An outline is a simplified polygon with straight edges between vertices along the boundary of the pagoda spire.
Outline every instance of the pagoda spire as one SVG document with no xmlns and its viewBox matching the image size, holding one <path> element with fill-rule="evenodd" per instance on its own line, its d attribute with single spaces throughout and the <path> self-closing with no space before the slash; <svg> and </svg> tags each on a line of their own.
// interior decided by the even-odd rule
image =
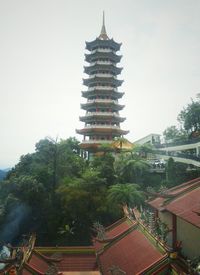
<svg viewBox="0 0 200 275">
<path fill-rule="evenodd" d="M 109 38 L 107 35 L 105 25 L 105 14 L 103 10 L 103 21 L 101 31 L 99 38 L 100 39 L 104 40 L 108 40 Z"/>
</svg>

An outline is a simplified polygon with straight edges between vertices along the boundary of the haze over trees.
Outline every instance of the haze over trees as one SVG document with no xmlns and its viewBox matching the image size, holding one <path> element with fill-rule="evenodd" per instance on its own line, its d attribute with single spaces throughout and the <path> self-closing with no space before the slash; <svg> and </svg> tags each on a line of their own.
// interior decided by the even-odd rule
<svg viewBox="0 0 200 275">
<path fill-rule="evenodd" d="M 6 171 L 2 170 L 0 170 L 0 180 L 4 179 L 7 173 Z"/>
</svg>

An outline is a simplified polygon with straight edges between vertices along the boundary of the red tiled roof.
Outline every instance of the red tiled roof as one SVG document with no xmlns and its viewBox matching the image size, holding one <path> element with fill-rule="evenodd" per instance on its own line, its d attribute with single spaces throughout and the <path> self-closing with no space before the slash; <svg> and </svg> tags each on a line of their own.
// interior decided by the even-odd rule
<svg viewBox="0 0 200 275">
<path fill-rule="evenodd" d="M 62 261 L 61 261 L 58 263 L 57 264 L 59 271 L 81 271 L 97 271 L 98 269 L 98 267 L 96 261 L 96 256 L 94 255 L 69 255 L 65 254 L 67 255 L 62 255 Z"/>
<path fill-rule="evenodd" d="M 194 179 L 185 183 L 179 185 L 169 189 L 167 193 L 167 194 L 176 195 L 177 195 L 186 191 L 192 188 L 195 188 L 195 186 L 200 186 L 200 178 L 195 178 L 197 179 Z"/>
<path fill-rule="evenodd" d="M 198 212 L 200 209 L 200 187 L 196 189 L 195 189 L 171 202 L 165 207 L 165 209 L 180 217 L 196 226 L 200 228 L 200 216 L 195 212 Z"/>
<path fill-rule="evenodd" d="M 113 228 L 112 228 L 109 230 L 107 231 L 106 229 L 106 237 L 108 238 L 112 238 L 120 234 L 121 234 L 132 226 L 133 224 L 130 223 L 130 221 L 126 220 L 117 226 Z"/>
<path fill-rule="evenodd" d="M 24 275 L 32 275 L 32 273 L 26 269 L 24 267 L 21 274 Z"/>
<path fill-rule="evenodd" d="M 30 271 L 31 274 L 44 275 L 47 273 L 41 271 L 39 268 L 39 267 L 32 266 L 26 263 L 24 263 L 23 270 L 22 272 L 24 272 L 25 269 L 25 272 Z M 24 273 L 28 275 L 30 273 Z"/>
<path fill-rule="evenodd" d="M 154 200 L 148 202 L 148 204 L 157 209 L 158 209 L 162 208 L 163 204 L 164 203 L 166 199 L 162 197 L 157 197 L 159 198 L 155 198 Z"/>
<path fill-rule="evenodd" d="M 127 275 L 131 275 L 136 274 L 143 270 L 154 263 L 165 257 L 162 253 L 157 250 L 145 236 L 144 234 L 137 229 L 124 236 L 103 251 L 103 253 L 99 255 L 99 259 L 102 267 L 103 274 L 110 274 L 109 269 L 113 266 L 118 266 L 121 270 L 125 271 Z"/>
<path fill-rule="evenodd" d="M 94 238 L 93 242 L 95 250 L 98 251 L 103 248 L 106 242 L 100 242 L 95 239 Z"/>
<path fill-rule="evenodd" d="M 169 189 L 165 194 L 174 195 L 170 198 L 168 198 L 158 197 L 147 203 L 150 205 L 155 208 L 159 210 L 166 210 L 176 215 L 189 222 L 198 227 L 200 227 L 200 217 L 198 214 L 200 210 L 200 178 L 196 179 L 182 184 L 176 187 Z"/>
<path fill-rule="evenodd" d="M 93 246 L 87 246 L 83 247 L 83 246 L 70 247 L 66 246 L 67 247 L 36 247 L 37 254 L 39 252 L 43 252 L 42 257 L 46 260 L 54 261 L 57 267 L 60 272 L 79 271 L 95 271 L 99 270 L 97 264 L 95 251 Z M 58 255 L 58 259 L 51 257 L 56 254 Z M 45 257 L 44 255 L 45 252 Z"/>
<path fill-rule="evenodd" d="M 95 238 L 94 241 L 94 246 L 96 251 L 98 251 L 102 249 L 107 243 L 117 238 L 122 234 L 126 232 L 126 231 L 138 223 L 135 221 L 131 221 L 125 217 L 121 219 L 112 224 L 105 229 L 106 233 L 106 238 L 103 240 L 99 240 Z"/>
<path fill-rule="evenodd" d="M 42 273 L 44 273 L 48 270 L 49 266 L 49 264 L 43 259 L 39 256 L 37 255 L 33 252 L 28 263 L 28 265 L 29 265 L 34 268 L 38 270 Z"/>
</svg>

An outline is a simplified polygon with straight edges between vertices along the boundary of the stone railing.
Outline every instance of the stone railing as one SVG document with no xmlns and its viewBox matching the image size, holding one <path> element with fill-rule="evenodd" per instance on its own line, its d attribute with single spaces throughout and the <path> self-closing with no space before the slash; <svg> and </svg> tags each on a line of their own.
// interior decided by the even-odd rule
<svg viewBox="0 0 200 275">
<path fill-rule="evenodd" d="M 88 100 L 87 103 L 113 103 L 118 104 L 118 101 L 117 100 L 107 99 L 91 99 L 93 100 Z"/>
<path fill-rule="evenodd" d="M 118 89 L 110 86 L 93 86 L 95 87 L 90 87 L 89 86 L 88 91 L 101 90 L 109 90 L 110 92 L 110 90 L 118 92 Z"/>
<path fill-rule="evenodd" d="M 86 118 L 88 116 L 98 115 L 101 116 L 99 115 L 112 116 L 119 117 L 121 116 L 117 113 L 113 112 L 89 112 L 85 114 Z"/>
<path fill-rule="evenodd" d="M 99 128 L 107 128 L 110 129 L 108 128 L 113 129 L 119 129 L 120 131 L 120 127 L 119 126 L 109 125 L 104 125 L 97 124 L 93 125 L 85 126 L 84 129 L 88 129 Z"/>
</svg>

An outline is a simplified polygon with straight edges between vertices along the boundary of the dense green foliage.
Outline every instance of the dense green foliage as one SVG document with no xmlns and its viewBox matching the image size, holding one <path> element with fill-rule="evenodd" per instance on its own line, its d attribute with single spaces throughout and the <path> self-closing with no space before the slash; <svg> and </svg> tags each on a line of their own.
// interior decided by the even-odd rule
<svg viewBox="0 0 200 275">
<path fill-rule="evenodd" d="M 167 143 L 183 141 L 187 140 L 188 138 L 187 132 L 181 128 L 182 129 L 178 129 L 175 125 L 171 126 L 165 129 L 165 132 L 164 130 L 163 135 L 165 143 Z"/>
<path fill-rule="evenodd" d="M 200 103 L 199 99 L 196 101 L 192 100 L 192 102 L 187 105 L 180 113 L 178 117 L 179 122 L 180 122 L 183 127 L 189 134 L 200 130 Z"/>
<path fill-rule="evenodd" d="M 94 222 L 99 222 L 105 226 L 110 224 L 119 218 L 123 215 L 122 208 L 124 204 L 133 207 L 143 203 L 144 199 L 144 194 L 140 191 L 147 189 L 149 186 L 157 190 L 163 185 L 170 186 L 183 182 L 189 176 L 186 172 L 186 167 L 169 161 L 165 173 L 158 174 L 150 171 L 150 166 L 146 159 L 147 154 L 153 152 L 151 146 L 145 146 L 135 147 L 133 151 L 128 153 L 120 153 L 113 155 L 109 150 L 105 150 L 101 156 L 95 157 L 89 161 L 80 156 L 79 142 L 74 138 L 57 141 L 47 138 L 38 142 L 34 153 L 25 155 L 21 157 L 19 162 L 7 175 L 6 179 L 0 182 L 0 239 L 3 241 L 15 242 L 24 234 L 36 232 L 38 245 L 82 245 L 91 243 Z"/>
<path fill-rule="evenodd" d="M 91 242 L 92 228 L 92 224 L 96 221 L 98 221 L 106 226 L 122 216 L 122 210 L 116 202 L 111 208 L 108 198 L 108 189 L 118 183 L 114 168 L 114 157 L 107 151 L 103 156 L 96 158 L 89 162 L 80 156 L 79 142 L 75 138 L 70 138 L 66 140 L 56 141 L 47 138 L 39 141 L 36 145 L 35 153 L 22 156 L 19 162 L 8 174 L 5 180 L 1 182 L 0 189 L 0 216 L 1 228 L 0 239 L 6 241 L 16 241 L 23 233 L 36 232 L 37 236 L 38 244 L 46 244 L 50 245 L 63 244 L 87 244 Z"/>
<path fill-rule="evenodd" d="M 197 95 L 197 99 L 195 102 L 192 98 L 191 103 L 187 104 L 187 106 L 183 108 L 179 114 L 177 119 L 179 123 L 179 127 L 174 126 L 167 127 L 163 133 L 163 136 L 166 143 L 181 141 L 184 141 L 197 136 L 199 137 L 200 135 L 200 105 L 199 94 Z"/>
<path fill-rule="evenodd" d="M 122 205 L 120 206 L 126 205 L 130 207 L 138 206 L 143 203 L 144 199 L 144 197 L 140 191 L 138 189 L 139 186 L 135 184 L 118 184 L 111 186 L 108 192 L 108 197 L 111 204 L 117 204 Z"/>
</svg>

